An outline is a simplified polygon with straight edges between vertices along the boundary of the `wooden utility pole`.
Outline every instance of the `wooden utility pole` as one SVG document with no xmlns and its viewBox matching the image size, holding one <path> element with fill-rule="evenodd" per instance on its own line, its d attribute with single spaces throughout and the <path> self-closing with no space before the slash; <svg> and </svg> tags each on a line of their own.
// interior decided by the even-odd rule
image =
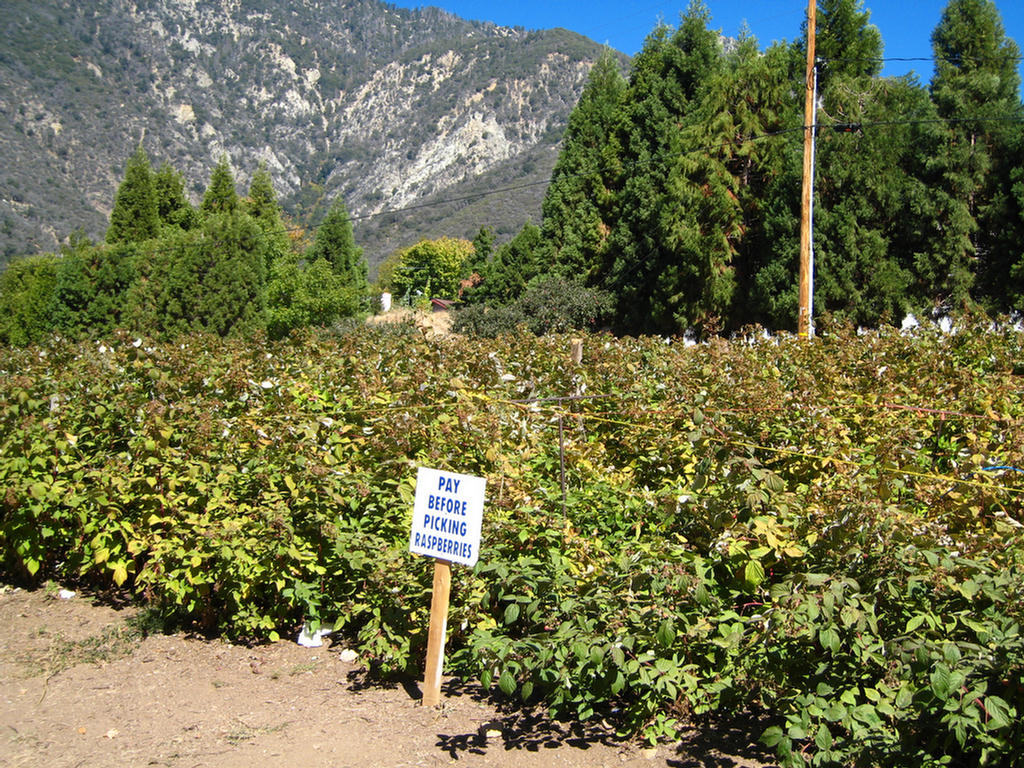
<svg viewBox="0 0 1024 768">
<path fill-rule="evenodd" d="M 805 92 L 804 143 L 801 217 L 799 286 L 798 334 L 799 338 L 809 338 L 812 333 L 813 263 L 812 228 L 812 205 L 813 189 L 816 80 L 816 54 L 815 50 L 816 32 L 816 0 L 808 0 L 807 57 Z"/>
</svg>

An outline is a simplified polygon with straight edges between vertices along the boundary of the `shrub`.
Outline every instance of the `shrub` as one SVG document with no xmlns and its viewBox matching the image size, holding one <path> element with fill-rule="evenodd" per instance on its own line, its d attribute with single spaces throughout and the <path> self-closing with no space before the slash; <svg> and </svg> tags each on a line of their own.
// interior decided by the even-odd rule
<svg viewBox="0 0 1024 768">
<path fill-rule="evenodd" d="M 500 334 L 515 332 L 520 325 L 535 334 L 562 333 L 574 330 L 594 330 L 608 317 L 613 307 L 612 296 L 602 290 L 586 287 L 581 282 L 554 275 L 550 275 L 533 281 L 516 301 L 509 305 L 490 306 L 479 304 L 470 305 L 457 311 L 452 328 L 457 333 L 493 338 Z"/>
</svg>

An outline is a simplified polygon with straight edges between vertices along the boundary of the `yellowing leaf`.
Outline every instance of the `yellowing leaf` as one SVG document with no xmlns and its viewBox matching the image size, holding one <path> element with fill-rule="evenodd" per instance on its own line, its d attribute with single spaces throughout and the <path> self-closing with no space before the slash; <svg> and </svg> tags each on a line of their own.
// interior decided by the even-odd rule
<svg viewBox="0 0 1024 768">
<path fill-rule="evenodd" d="M 113 581 L 117 586 L 121 586 L 127 580 L 128 574 L 126 566 L 124 563 L 119 563 L 114 567 L 113 574 Z"/>
</svg>

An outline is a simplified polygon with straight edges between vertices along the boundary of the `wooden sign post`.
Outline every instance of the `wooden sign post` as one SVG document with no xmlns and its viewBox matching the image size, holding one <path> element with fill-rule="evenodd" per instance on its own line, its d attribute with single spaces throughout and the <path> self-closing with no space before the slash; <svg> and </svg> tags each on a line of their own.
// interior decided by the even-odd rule
<svg viewBox="0 0 1024 768">
<path fill-rule="evenodd" d="M 452 562 L 473 566 L 478 559 L 486 478 L 419 467 L 418 471 L 410 541 L 410 552 L 435 558 L 423 700 L 424 706 L 440 705 L 440 692 L 450 593 Z"/>
<path fill-rule="evenodd" d="M 444 560 L 436 559 L 434 567 L 429 634 L 423 692 L 423 705 L 437 707 L 440 703 L 440 693 L 450 593 L 451 563 Z"/>
</svg>

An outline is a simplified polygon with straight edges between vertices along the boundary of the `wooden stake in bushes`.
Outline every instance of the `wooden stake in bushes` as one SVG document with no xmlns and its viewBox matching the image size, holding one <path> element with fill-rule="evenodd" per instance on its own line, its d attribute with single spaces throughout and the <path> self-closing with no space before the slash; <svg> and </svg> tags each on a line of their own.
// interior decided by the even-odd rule
<svg viewBox="0 0 1024 768">
<path fill-rule="evenodd" d="M 441 682 L 447 622 L 449 608 L 451 575 L 451 562 L 435 558 L 432 593 L 430 621 L 425 674 L 423 690 L 423 705 L 437 707 L 440 703 Z"/>
<path fill-rule="evenodd" d="M 583 339 L 579 338 L 573 338 L 571 341 L 571 360 L 576 365 L 580 365 L 582 361 L 583 351 Z"/>
</svg>

